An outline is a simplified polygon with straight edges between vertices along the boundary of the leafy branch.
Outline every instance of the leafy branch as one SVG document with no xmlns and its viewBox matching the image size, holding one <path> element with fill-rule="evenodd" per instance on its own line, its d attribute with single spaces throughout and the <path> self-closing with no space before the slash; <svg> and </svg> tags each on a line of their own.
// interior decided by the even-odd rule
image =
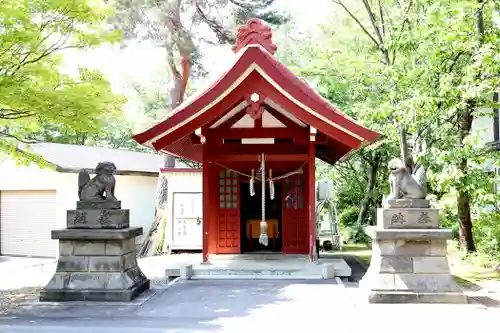
<svg viewBox="0 0 500 333">
<path fill-rule="evenodd" d="M 11 120 L 19 119 L 22 118 L 31 117 L 35 115 L 35 113 L 27 111 L 23 111 L 6 108 L 0 108 L 0 119 Z"/>
</svg>

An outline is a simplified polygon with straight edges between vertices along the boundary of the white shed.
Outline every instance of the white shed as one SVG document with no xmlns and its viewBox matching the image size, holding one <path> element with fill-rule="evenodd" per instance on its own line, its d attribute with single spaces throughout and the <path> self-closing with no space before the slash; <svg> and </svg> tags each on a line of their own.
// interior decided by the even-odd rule
<svg viewBox="0 0 500 333">
<path fill-rule="evenodd" d="M 202 250 L 202 170 L 193 168 L 184 168 L 165 168 L 161 169 L 162 174 L 167 178 L 168 186 L 166 221 L 166 231 L 164 243 L 164 247 L 167 251 L 186 250 Z"/>
<path fill-rule="evenodd" d="M 94 169 L 99 161 L 111 161 L 117 166 L 116 181 L 116 196 L 122 203 L 122 207 L 130 210 L 130 226 L 142 227 L 146 233 L 153 220 L 156 189 L 159 170 L 163 165 L 164 158 L 160 155 L 98 147 L 44 143 L 32 145 L 30 151 L 41 156 L 51 164 L 52 168 L 40 169 L 37 165 L 19 166 L 13 160 L 6 158 L 0 162 L 0 254 L 7 255 L 45 257 L 57 257 L 57 241 L 51 239 L 51 230 L 66 227 L 66 210 L 76 208 L 78 180 L 78 172 L 82 169 Z M 142 242 L 141 237 L 137 241 Z"/>
</svg>

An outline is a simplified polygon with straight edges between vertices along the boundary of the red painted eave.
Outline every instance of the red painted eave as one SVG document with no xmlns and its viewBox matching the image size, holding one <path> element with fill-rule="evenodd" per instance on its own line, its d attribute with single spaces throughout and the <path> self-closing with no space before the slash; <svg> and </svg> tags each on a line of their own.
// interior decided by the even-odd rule
<svg viewBox="0 0 500 333">
<path fill-rule="evenodd" d="M 380 134 L 360 125 L 345 115 L 337 108 L 329 103 L 314 90 L 308 83 L 294 75 L 287 67 L 282 64 L 272 55 L 260 46 L 252 45 L 243 50 L 243 54 L 241 54 L 235 64 L 211 86 L 191 101 L 182 104 L 172 112 L 171 116 L 147 130 L 141 133 L 134 135 L 133 138 L 140 144 L 150 141 L 191 116 L 207 105 L 211 103 L 218 97 L 220 92 L 228 89 L 234 82 L 234 78 L 240 76 L 242 72 L 254 63 L 260 68 L 275 82 L 301 103 L 333 123 L 341 126 L 366 141 L 374 142 Z"/>
<path fill-rule="evenodd" d="M 193 115 L 206 106 L 212 103 L 223 91 L 227 90 L 242 73 L 250 66 L 255 63 L 268 77 L 301 103 L 334 124 L 341 126 L 358 137 L 358 145 L 354 149 L 366 146 L 375 141 L 380 134 L 359 124 L 344 114 L 337 108 L 329 103 L 302 79 L 294 75 L 287 67 L 282 64 L 272 55 L 263 48 L 259 46 L 252 45 L 243 50 L 235 64 L 212 85 L 201 94 L 193 99 L 182 104 L 172 112 L 171 116 L 147 130 L 132 137 L 141 145 L 154 139 Z M 201 162 L 202 158 L 199 146 L 193 146 L 182 139 L 183 143 L 171 142 L 163 147 L 157 147 L 158 150 L 164 151 L 173 155 Z M 324 159 L 331 163 L 339 159 L 350 151 L 346 150 L 329 154 L 323 153 Z M 183 126 L 175 130 L 189 126 L 191 120 Z"/>
<path fill-rule="evenodd" d="M 271 78 L 276 81 L 281 87 L 287 87 L 287 92 L 291 94 L 302 103 L 334 123 L 341 125 L 350 131 L 358 135 L 367 141 L 374 142 L 380 134 L 361 125 L 351 118 L 346 115 L 336 107 L 330 103 L 324 98 L 303 79 L 298 77 L 284 65 L 275 57 L 266 51 L 262 47 L 258 47 L 260 52 L 267 61 L 259 64 L 266 71 L 267 63 L 271 64 L 277 71 L 279 75 L 275 75 Z M 287 85 L 287 82 L 292 83 Z"/>
</svg>

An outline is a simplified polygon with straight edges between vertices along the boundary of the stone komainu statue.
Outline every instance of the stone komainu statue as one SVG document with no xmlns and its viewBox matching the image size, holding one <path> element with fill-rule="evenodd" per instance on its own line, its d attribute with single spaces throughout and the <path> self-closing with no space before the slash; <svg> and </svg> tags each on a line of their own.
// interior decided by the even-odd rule
<svg viewBox="0 0 500 333">
<path fill-rule="evenodd" d="M 79 172 L 78 183 L 78 193 L 80 201 L 93 201 L 110 200 L 117 201 L 117 199 L 114 195 L 115 181 L 114 173 L 117 167 L 111 162 L 99 162 L 95 170 L 96 176 L 91 179 L 89 174 L 86 170 L 82 170 Z"/>
<path fill-rule="evenodd" d="M 427 194 L 427 188 L 426 186 L 427 180 L 425 168 L 421 165 L 416 168 L 412 174 L 409 172 L 407 167 L 398 159 L 394 159 L 389 162 L 389 169 L 391 173 L 389 178 L 390 188 L 390 194 L 387 200 L 404 199 L 425 199 Z"/>
</svg>

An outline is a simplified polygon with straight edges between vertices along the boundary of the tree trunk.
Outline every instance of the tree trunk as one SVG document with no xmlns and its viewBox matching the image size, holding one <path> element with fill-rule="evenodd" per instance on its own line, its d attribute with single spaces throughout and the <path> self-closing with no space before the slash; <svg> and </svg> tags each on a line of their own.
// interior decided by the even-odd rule
<svg viewBox="0 0 500 333">
<path fill-rule="evenodd" d="M 471 212 L 470 203 L 470 195 L 466 189 L 462 188 L 457 189 L 457 207 L 459 219 L 459 226 L 460 246 L 468 252 L 475 252 L 476 250 L 473 237 Z M 463 145 L 463 141 L 470 133 L 473 120 L 473 112 L 475 108 L 475 104 L 474 100 L 467 100 L 464 108 L 458 115 L 458 129 L 457 142 L 461 148 Z M 483 44 L 484 40 L 484 22 L 483 9 L 484 1 L 478 0 L 477 3 L 477 10 L 475 14 L 476 22 L 476 31 L 479 44 Z M 466 177 L 468 172 L 468 160 L 464 157 L 459 160 L 457 164 L 458 170 L 462 173 L 462 177 Z M 480 74 L 476 75 L 476 79 L 480 79 Z"/>
<path fill-rule="evenodd" d="M 467 190 L 463 188 L 459 188 L 457 191 L 457 207 L 459 219 L 460 245 L 469 252 L 475 252 L 475 247 L 472 230 L 472 224 L 470 204 L 470 195 Z M 463 140 L 469 135 L 472 125 L 473 118 L 472 111 L 472 100 L 466 104 L 467 106 L 459 114 L 457 143 L 461 146 L 463 146 Z M 457 164 L 458 170 L 462 173 L 462 177 L 466 177 L 468 172 L 468 162 L 466 158 L 461 158 Z"/>
<path fill-rule="evenodd" d="M 468 252 L 475 252 L 476 250 L 473 237 L 472 228 L 472 222 L 470 208 L 470 203 L 469 194 L 465 191 L 459 191 L 457 195 L 457 204 L 459 220 L 459 226 L 460 246 Z"/>
<path fill-rule="evenodd" d="M 398 128 L 399 140 L 401 156 L 403 164 L 405 165 L 409 173 L 412 174 L 414 170 L 415 166 L 415 164 L 412 155 L 410 154 L 410 150 L 407 137 L 408 133 L 406 127 L 397 124 Z"/>
<path fill-rule="evenodd" d="M 360 210 L 357 221 L 358 225 L 362 223 L 368 211 L 371 202 L 373 202 L 373 194 L 376 186 L 376 182 L 379 164 L 376 160 L 372 165 L 371 163 L 368 173 L 368 180 L 367 189 L 364 197 L 362 201 L 360 206 Z"/>
<path fill-rule="evenodd" d="M 163 249 L 166 230 L 166 222 L 167 218 L 166 213 L 166 209 L 168 190 L 168 179 L 160 172 L 158 181 L 155 210 L 155 216 L 151 227 L 139 252 L 139 256 L 151 256 L 160 253 L 169 252 L 169 249 Z M 178 70 L 174 62 L 173 50 L 167 50 L 169 66 L 174 82 L 170 92 L 171 100 L 171 110 L 174 110 L 183 100 L 186 87 L 189 76 L 190 66 L 190 54 L 181 54 L 181 71 Z M 165 152 L 164 167 L 169 168 L 175 167 L 175 158 Z"/>
<path fill-rule="evenodd" d="M 160 172 L 157 186 L 155 208 L 155 216 L 152 225 L 146 234 L 140 250 L 138 252 L 138 256 L 141 257 L 153 256 L 160 252 L 165 252 L 163 248 L 164 237 L 166 228 L 166 215 L 165 217 L 168 191 L 168 182 L 167 177 Z M 166 159 L 169 155 L 165 155 Z"/>
</svg>

